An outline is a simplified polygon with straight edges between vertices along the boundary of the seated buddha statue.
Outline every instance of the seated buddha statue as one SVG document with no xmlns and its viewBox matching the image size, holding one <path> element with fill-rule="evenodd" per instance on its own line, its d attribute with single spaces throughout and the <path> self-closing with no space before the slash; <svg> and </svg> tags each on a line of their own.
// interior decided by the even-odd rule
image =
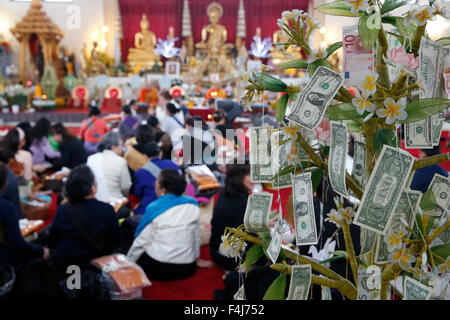
<svg viewBox="0 0 450 320">
<path fill-rule="evenodd" d="M 218 23 L 223 14 L 223 8 L 218 2 L 212 2 L 207 9 L 207 14 L 209 18 L 210 24 L 202 28 L 202 41 L 198 43 L 194 46 L 201 51 L 204 59 L 198 63 L 198 72 L 204 72 L 210 64 L 216 65 L 218 64 L 225 72 L 230 66 L 230 62 L 227 56 L 230 50 L 234 47 L 233 44 L 227 43 L 227 31 L 226 27 Z M 216 61 L 211 61 L 212 59 Z"/>
<path fill-rule="evenodd" d="M 156 44 L 156 38 L 155 34 L 151 31 L 149 29 L 150 24 L 145 14 L 144 14 L 141 23 L 140 21 L 141 31 L 135 35 L 135 48 L 130 48 L 128 56 L 128 67 L 134 70 L 138 66 L 144 69 L 152 69 L 155 63 L 160 64 L 160 57 L 156 55 L 154 51 Z"/>
<path fill-rule="evenodd" d="M 290 46 L 285 50 L 281 46 L 279 47 L 275 44 L 280 43 L 287 43 L 288 39 L 282 30 L 277 30 L 273 35 L 273 45 L 271 55 L 272 61 L 275 65 L 279 65 L 285 62 L 296 59 L 301 59 L 302 57 L 301 51 L 299 47 Z"/>
</svg>

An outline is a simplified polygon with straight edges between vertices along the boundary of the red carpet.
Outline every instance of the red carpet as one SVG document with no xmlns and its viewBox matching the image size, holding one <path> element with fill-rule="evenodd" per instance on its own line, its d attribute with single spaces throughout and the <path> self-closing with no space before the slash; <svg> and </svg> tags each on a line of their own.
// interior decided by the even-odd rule
<svg viewBox="0 0 450 320">
<path fill-rule="evenodd" d="M 221 268 L 216 266 L 211 268 L 197 268 L 196 273 L 191 277 L 184 280 L 164 282 L 156 281 L 151 281 L 153 285 L 143 290 L 143 297 L 150 300 L 214 300 L 213 293 L 214 290 L 225 288 L 223 282 L 222 277 L 224 273 Z M 201 258 L 205 260 L 212 260 L 209 253 L 209 246 L 203 246 L 201 249 Z"/>
</svg>

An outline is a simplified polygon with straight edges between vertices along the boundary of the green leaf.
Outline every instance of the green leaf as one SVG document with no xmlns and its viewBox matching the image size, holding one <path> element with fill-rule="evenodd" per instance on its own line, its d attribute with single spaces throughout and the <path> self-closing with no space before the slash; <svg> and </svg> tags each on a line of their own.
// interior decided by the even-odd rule
<svg viewBox="0 0 450 320">
<path fill-rule="evenodd" d="M 311 170 L 311 178 L 313 186 L 313 192 L 316 190 L 320 182 L 325 173 L 322 169 L 318 168 L 315 168 Z"/>
<path fill-rule="evenodd" d="M 369 15 L 361 17 L 358 22 L 358 31 L 362 44 L 366 50 L 370 51 L 374 45 L 375 41 L 376 41 L 381 28 L 381 17 L 379 12 Z"/>
<path fill-rule="evenodd" d="M 332 105 L 328 107 L 325 113 L 325 117 L 330 120 L 336 120 L 334 121 L 345 120 L 360 119 L 365 117 L 368 113 L 361 115 L 356 111 L 356 107 L 351 103 L 340 103 L 342 104 Z"/>
<path fill-rule="evenodd" d="M 263 246 L 260 243 L 259 245 L 255 245 L 251 247 L 248 251 L 246 255 L 246 260 L 245 258 L 244 266 L 246 270 L 246 274 L 248 274 L 248 272 L 252 265 L 258 261 L 264 254 Z"/>
<path fill-rule="evenodd" d="M 361 132 L 362 130 L 362 125 L 357 122 L 352 120 L 348 120 L 346 121 L 347 127 L 348 132 L 354 133 Z"/>
<path fill-rule="evenodd" d="M 364 14 L 360 12 L 356 14 L 352 14 L 350 7 L 345 4 L 345 1 L 334 1 L 336 2 L 328 3 L 324 4 L 317 7 L 315 9 L 322 13 L 330 15 L 340 16 L 355 17 L 363 15 Z"/>
<path fill-rule="evenodd" d="M 265 242 L 270 242 L 271 238 L 270 233 L 271 232 L 266 231 L 258 233 L 259 237 Z"/>
<path fill-rule="evenodd" d="M 270 286 L 266 292 L 263 298 L 263 300 L 285 300 L 286 279 L 286 275 L 282 274 L 280 274 L 280 276 L 274 280 L 274 281 Z"/>
<path fill-rule="evenodd" d="M 325 263 L 336 261 L 346 257 L 347 253 L 346 251 L 334 251 L 332 254 L 334 255 L 330 258 L 319 262 L 321 264 L 327 264 Z"/>
<path fill-rule="evenodd" d="M 255 80 L 268 91 L 277 92 L 283 92 L 286 90 L 287 86 L 284 82 L 276 78 L 265 73 L 255 73 L 254 76 Z"/>
<path fill-rule="evenodd" d="M 446 46 L 450 45 L 450 37 L 444 37 L 439 39 L 436 41 L 442 45 L 442 46 Z"/>
<path fill-rule="evenodd" d="M 420 203 L 420 208 L 424 211 L 432 211 L 437 209 L 436 199 L 434 194 L 432 190 L 430 189 L 428 189 L 423 196 Z"/>
<path fill-rule="evenodd" d="M 417 28 L 417 24 L 413 21 L 412 21 L 408 24 L 405 23 L 405 18 L 403 17 L 394 16 L 394 17 L 390 16 L 392 17 L 382 17 L 382 22 L 390 24 L 394 26 L 402 36 L 411 39 L 413 39 Z"/>
<path fill-rule="evenodd" d="M 450 106 L 450 99 L 442 98 L 425 98 L 427 99 L 422 99 L 414 101 L 408 104 L 405 109 L 409 116 L 404 120 L 400 123 L 409 123 L 414 122 L 430 117 L 430 116 L 439 112 L 445 109 Z"/>
<path fill-rule="evenodd" d="M 298 94 L 290 94 L 289 96 L 289 100 L 294 101 L 296 101 L 298 98 Z"/>
<path fill-rule="evenodd" d="M 431 251 L 443 259 L 446 260 L 447 258 L 450 254 L 450 243 L 446 243 L 446 244 L 439 245 L 437 246 L 431 247 Z"/>
<path fill-rule="evenodd" d="M 332 69 L 332 68 L 331 64 L 327 61 L 323 59 L 319 59 L 310 64 L 309 63 L 308 70 L 309 76 L 312 77 L 317 69 L 318 67 L 322 66 Z"/>
<path fill-rule="evenodd" d="M 383 145 L 387 145 L 389 146 L 396 147 L 396 136 L 394 132 L 390 130 L 383 129 L 379 129 L 375 132 L 374 139 L 374 151 L 377 153 L 381 152 Z"/>
<path fill-rule="evenodd" d="M 341 48 L 343 46 L 343 42 L 341 41 L 339 42 L 337 42 L 331 45 L 326 49 L 327 53 L 327 57 L 326 55 L 325 59 L 327 58 L 337 50 Z"/>
<path fill-rule="evenodd" d="M 278 68 L 283 70 L 288 69 L 307 69 L 308 63 L 307 61 L 299 59 L 295 60 L 294 60 L 286 62 L 280 65 Z"/>
<path fill-rule="evenodd" d="M 278 122 L 282 122 L 285 116 L 289 96 L 288 94 L 284 94 L 277 102 L 276 104 L 275 111 L 276 118 Z"/>
<path fill-rule="evenodd" d="M 384 14 L 402 6 L 409 3 L 411 1 L 409 0 L 386 0 L 383 4 L 381 10 L 380 9 L 381 14 Z"/>
</svg>

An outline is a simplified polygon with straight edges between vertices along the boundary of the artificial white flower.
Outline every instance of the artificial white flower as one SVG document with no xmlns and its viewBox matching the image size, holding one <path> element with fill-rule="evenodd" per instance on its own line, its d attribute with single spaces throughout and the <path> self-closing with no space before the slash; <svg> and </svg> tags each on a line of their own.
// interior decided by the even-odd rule
<svg viewBox="0 0 450 320">
<path fill-rule="evenodd" d="M 403 237 L 407 234 L 403 231 L 397 232 L 389 231 L 384 237 L 384 242 L 387 244 L 387 248 L 389 252 L 391 252 L 395 249 L 400 249 L 402 246 L 402 241 Z"/>
<path fill-rule="evenodd" d="M 412 13 L 411 18 L 420 26 L 424 25 L 427 21 L 432 19 L 433 17 L 433 8 L 428 5 L 424 5 L 419 8 Z"/>
<path fill-rule="evenodd" d="M 327 53 L 326 49 L 321 49 L 317 50 L 312 50 L 311 54 L 309 56 L 307 61 L 308 63 L 312 63 L 318 60 L 326 58 L 327 54 Z"/>
<path fill-rule="evenodd" d="M 354 14 L 356 14 L 360 11 L 365 11 L 369 8 L 369 4 L 368 0 L 345 0 L 345 5 L 349 6 L 351 8 L 351 12 Z"/>
<path fill-rule="evenodd" d="M 358 114 L 362 115 L 365 111 L 370 112 L 372 112 L 376 110 L 376 106 L 368 100 L 368 95 L 364 90 L 362 96 L 359 91 L 360 90 L 356 90 L 356 98 L 352 98 L 352 103 L 356 108 Z"/>
<path fill-rule="evenodd" d="M 397 102 L 392 98 L 390 97 L 385 99 L 384 104 L 386 108 L 378 109 L 376 112 L 377 116 L 381 118 L 386 118 L 386 124 L 392 124 L 397 120 L 405 120 L 407 117 L 407 112 L 405 111 L 406 105 L 404 100 L 399 100 L 399 102 Z"/>
<path fill-rule="evenodd" d="M 233 239 L 235 240 L 230 240 L 226 235 L 222 235 L 221 238 L 222 241 L 220 245 L 219 250 L 220 254 L 221 254 L 229 258 L 234 258 L 236 259 L 241 256 L 241 253 L 246 250 L 245 249 L 246 245 L 247 245 L 243 239 L 239 238 Z"/>
<path fill-rule="evenodd" d="M 329 221 L 329 222 L 333 223 L 338 227 L 340 227 L 342 223 L 343 219 L 343 217 L 341 214 L 341 213 L 334 209 L 333 209 L 327 215 L 327 219 L 326 217 L 325 222 Z"/>
<path fill-rule="evenodd" d="M 363 91 L 364 91 L 368 94 L 374 94 L 376 91 L 376 84 L 379 76 L 377 72 L 370 72 L 365 76 L 365 80 L 362 82 L 361 86 Z"/>
</svg>

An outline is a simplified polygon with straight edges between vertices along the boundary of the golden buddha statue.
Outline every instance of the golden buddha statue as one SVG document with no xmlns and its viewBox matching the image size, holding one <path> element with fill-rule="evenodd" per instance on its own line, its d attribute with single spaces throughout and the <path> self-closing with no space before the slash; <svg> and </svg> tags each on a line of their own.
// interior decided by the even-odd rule
<svg viewBox="0 0 450 320">
<path fill-rule="evenodd" d="M 227 56 L 230 50 L 234 47 L 233 44 L 227 43 L 227 29 L 218 23 L 223 14 L 223 8 L 218 2 L 212 2 L 207 8 L 207 14 L 209 18 L 210 24 L 202 28 L 202 41 L 194 46 L 201 51 L 203 60 L 198 63 L 197 72 L 204 73 L 210 66 L 217 71 L 218 68 L 224 71 L 230 72 L 235 68 L 231 65 L 230 60 Z"/>
<path fill-rule="evenodd" d="M 141 20 L 140 24 L 141 28 L 141 32 L 138 32 L 135 36 L 135 48 L 130 48 L 128 56 L 128 68 L 135 70 L 138 65 L 145 69 L 152 69 L 156 62 L 161 66 L 160 57 L 154 53 L 154 49 L 156 45 L 156 37 L 154 32 L 150 31 L 149 28 L 150 24 L 145 14 L 143 14 L 142 22 Z"/>
<path fill-rule="evenodd" d="M 302 59 L 302 55 L 299 47 L 289 46 L 285 51 L 283 47 L 276 46 L 276 43 L 284 43 L 288 42 L 288 39 L 282 30 L 278 29 L 273 35 L 273 44 L 272 51 L 271 55 L 273 64 L 277 66 L 285 62 L 296 59 Z"/>
</svg>

